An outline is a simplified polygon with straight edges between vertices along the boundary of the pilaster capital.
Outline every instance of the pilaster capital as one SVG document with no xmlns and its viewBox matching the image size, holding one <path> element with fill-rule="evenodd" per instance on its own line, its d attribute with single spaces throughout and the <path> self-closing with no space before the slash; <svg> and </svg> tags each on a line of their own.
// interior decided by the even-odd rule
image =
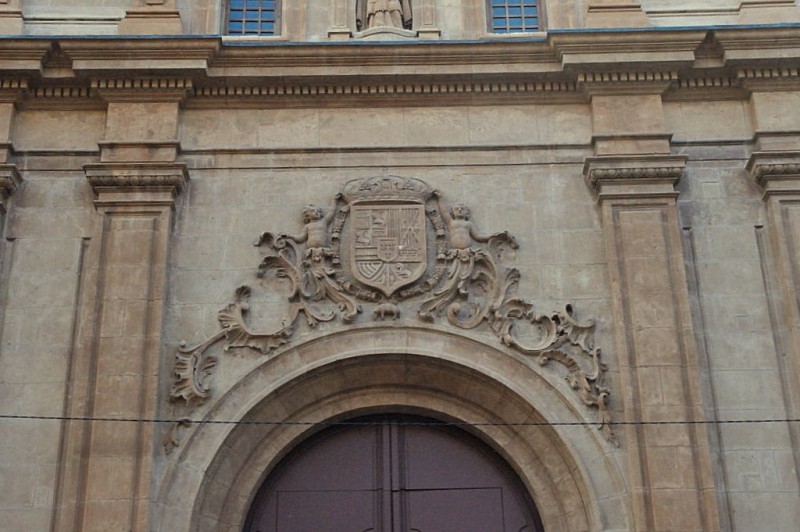
<svg viewBox="0 0 800 532">
<path fill-rule="evenodd" d="M 120 34 L 129 34 L 138 35 L 142 34 L 157 35 L 181 34 L 182 28 L 180 13 L 176 8 L 175 0 L 144 0 L 140 6 L 126 11 L 125 17 L 120 24 L 118 30 Z"/>
<path fill-rule="evenodd" d="M 583 171 L 588 186 L 597 193 L 600 200 L 630 198 L 675 198 L 678 194 L 674 187 L 682 176 L 685 168 L 687 157 L 680 155 L 617 155 L 612 156 L 600 156 L 586 158 Z"/>
<path fill-rule="evenodd" d="M 19 187 L 22 181 L 22 178 L 14 164 L 0 164 L 0 215 L 7 213 L 7 200 Z"/>
<path fill-rule="evenodd" d="M 791 151 L 767 151 L 753 152 L 747 163 L 746 168 L 754 180 L 763 190 L 765 198 L 774 195 L 800 195 L 800 149 Z"/>
<path fill-rule="evenodd" d="M 110 163 L 88 164 L 84 166 L 85 174 L 97 197 L 94 205 L 101 206 L 173 205 L 176 197 L 187 185 L 189 178 L 188 170 L 185 163 L 129 163 Z"/>
</svg>

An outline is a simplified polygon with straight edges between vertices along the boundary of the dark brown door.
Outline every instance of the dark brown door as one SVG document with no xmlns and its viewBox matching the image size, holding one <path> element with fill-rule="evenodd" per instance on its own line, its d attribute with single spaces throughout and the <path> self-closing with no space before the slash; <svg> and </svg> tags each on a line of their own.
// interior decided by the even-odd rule
<svg viewBox="0 0 800 532">
<path fill-rule="evenodd" d="M 520 482 L 505 462 L 485 444 L 458 428 L 437 424 L 435 420 L 409 416 L 373 416 L 354 420 L 345 426 L 337 426 L 323 431 L 306 441 L 283 460 L 262 487 L 252 506 L 245 530 L 251 532 L 538 532 L 543 530 L 537 511 Z"/>
</svg>

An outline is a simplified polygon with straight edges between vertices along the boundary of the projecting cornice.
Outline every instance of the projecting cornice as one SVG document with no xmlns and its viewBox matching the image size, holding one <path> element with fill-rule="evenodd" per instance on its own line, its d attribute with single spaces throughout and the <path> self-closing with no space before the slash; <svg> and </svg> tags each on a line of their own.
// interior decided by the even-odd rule
<svg viewBox="0 0 800 532">
<path fill-rule="evenodd" d="M 586 159 L 583 171 L 588 187 L 597 193 L 599 200 L 639 198 L 673 198 L 678 196 L 674 188 L 684 173 L 687 157 L 683 155 L 629 155 L 627 156 L 606 156 L 590 157 Z"/>
<path fill-rule="evenodd" d="M 72 60 L 72 66 L 79 78 L 81 74 L 113 73 L 118 76 L 126 72 L 135 73 L 146 73 L 160 75 L 165 71 L 180 71 L 200 74 L 207 70 L 221 46 L 221 38 L 213 37 L 174 36 L 176 37 L 108 38 L 97 37 L 87 38 L 57 38 L 61 51 Z"/>
<path fill-rule="evenodd" d="M 7 203 L 8 199 L 19 187 L 22 181 L 22 179 L 15 165 L 9 164 L 0 164 L 0 215 L 7 213 Z"/>
<path fill-rule="evenodd" d="M 185 188 L 189 178 L 188 170 L 184 163 L 158 162 L 154 163 L 111 163 L 89 164 L 84 166 L 86 177 L 97 197 L 95 205 L 152 205 L 159 204 L 172 205 L 176 196 Z"/>
<path fill-rule="evenodd" d="M 800 54 L 800 24 L 788 24 L 784 25 L 745 27 L 738 26 L 715 28 L 714 33 L 716 38 L 725 51 L 724 56 L 727 65 L 734 66 L 753 61 L 761 61 L 763 66 L 785 66 L 784 59 L 797 59 Z"/>
<path fill-rule="evenodd" d="M 609 67 L 613 64 L 623 64 L 636 69 L 645 64 L 649 69 L 674 69 L 680 66 L 690 66 L 695 59 L 694 51 L 703 41 L 707 34 L 707 30 L 697 29 L 679 31 L 675 30 L 618 30 L 554 33 L 549 34 L 549 41 L 564 69 L 593 69 L 597 67 Z"/>
<path fill-rule="evenodd" d="M 755 183 L 761 187 L 765 197 L 776 195 L 797 195 L 800 191 L 800 151 L 760 151 L 753 152 L 746 166 Z"/>
<path fill-rule="evenodd" d="M 661 93 L 665 98 L 692 99 L 744 98 L 751 90 L 784 90 L 797 88 L 800 65 L 800 25 L 719 28 L 556 31 L 529 39 L 488 39 L 480 41 L 304 43 L 239 40 L 217 36 L 48 38 L 44 37 L 0 37 L 0 68 L 7 77 L 18 81 L 25 105 L 71 107 L 122 98 L 146 100 L 184 99 L 187 106 L 316 105 L 325 100 L 335 105 L 351 105 L 356 101 L 398 98 L 409 100 L 453 104 L 492 100 L 501 102 L 581 102 L 600 93 Z M 54 49 L 58 51 L 59 64 L 53 65 Z"/>
</svg>

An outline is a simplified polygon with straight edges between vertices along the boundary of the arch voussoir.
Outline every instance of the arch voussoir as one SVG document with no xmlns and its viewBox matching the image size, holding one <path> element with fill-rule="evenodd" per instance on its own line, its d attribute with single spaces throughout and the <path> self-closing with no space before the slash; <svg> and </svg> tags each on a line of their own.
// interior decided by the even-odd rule
<svg viewBox="0 0 800 532">
<path fill-rule="evenodd" d="M 305 422 L 330 422 L 373 413 L 411 413 L 464 424 L 465 429 L 492 447 L 508 462 L 538 505 L 546 531 L 601 530 L 602 512 L 610 509 L 607 490 L 621 490 L 620 476 L 608 460 L 604 478 L 590 477 L 582 462 L 604 452 L 606 443 L 592 427 L 523 426 L 519 424 L 548 421 L 584 421 L 580 408 L 530 366 L 501 351 L 472 340 L 435 331 L 391 331 L 391 348 L 372 332 L 359 331 L 319 339 L 276 355 L 239 381 L 209 409 L 205 420 L 271 421 L 275 423 L 224 425 L 200 424 L 190 433 L 163 482 L 162 525 L 171 530 L 197 531 L 214 524 L 220 529 L 241 530 L 252 500 L 267 475 L 285 455 L 323 426 L 301 424 Z M 602 508 L 597 502 L 602 498 L 607 499 Z M 279 366 L 283 375 L 272 373 Z"/>
</svg>

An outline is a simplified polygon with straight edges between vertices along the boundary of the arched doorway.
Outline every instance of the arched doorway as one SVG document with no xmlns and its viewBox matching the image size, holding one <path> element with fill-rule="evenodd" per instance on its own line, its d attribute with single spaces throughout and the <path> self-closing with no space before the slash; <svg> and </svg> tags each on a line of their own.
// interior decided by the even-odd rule
<svg viewBox="0 0 800 532">
<path fill-rule="evenodd" d="M 245 523 L 260 487 L 291 453 L 318 432 L 304 424 L 310 421 L 334 423 L 375 412 L 413 413 L 447 421 L 477 424 L 468 432 L 499 454 L 515 473 L 535 502 L 546 532 L 577 532 L 632 529 L 632 515 L 626 503 L 629 496 L 620 467 L 598 430 L 580 424 L 590 420 L 580 415 L 586 411 L 564 381 L 546 379 L 547 371 L 476 340 L 422 327 L 411 330 L 364 326 L 314 338 L 265 359 L 212 402 L 197 424 L 185 433 L 179 448 L 171 455 L 159 490 L 158 529 L 179 532 L 245 530 Z M 573 427 L 540 425 L 547 420 L 575 423 Z M 380 347 L 381 342 L 401 347 Z"/>
<path fill-rule="evenodd" d="M 517 476 L 495 451 L 462 429 L 424 417 L 404 415 L 383 415 L 358 418 L 319 432 L 301 444 L 281 462 L 263 484 L 251 507 L 245 528 L 249 532 L 343 532 L 541 532 L 543 527 L 537 510 Z"/>
</svg>

